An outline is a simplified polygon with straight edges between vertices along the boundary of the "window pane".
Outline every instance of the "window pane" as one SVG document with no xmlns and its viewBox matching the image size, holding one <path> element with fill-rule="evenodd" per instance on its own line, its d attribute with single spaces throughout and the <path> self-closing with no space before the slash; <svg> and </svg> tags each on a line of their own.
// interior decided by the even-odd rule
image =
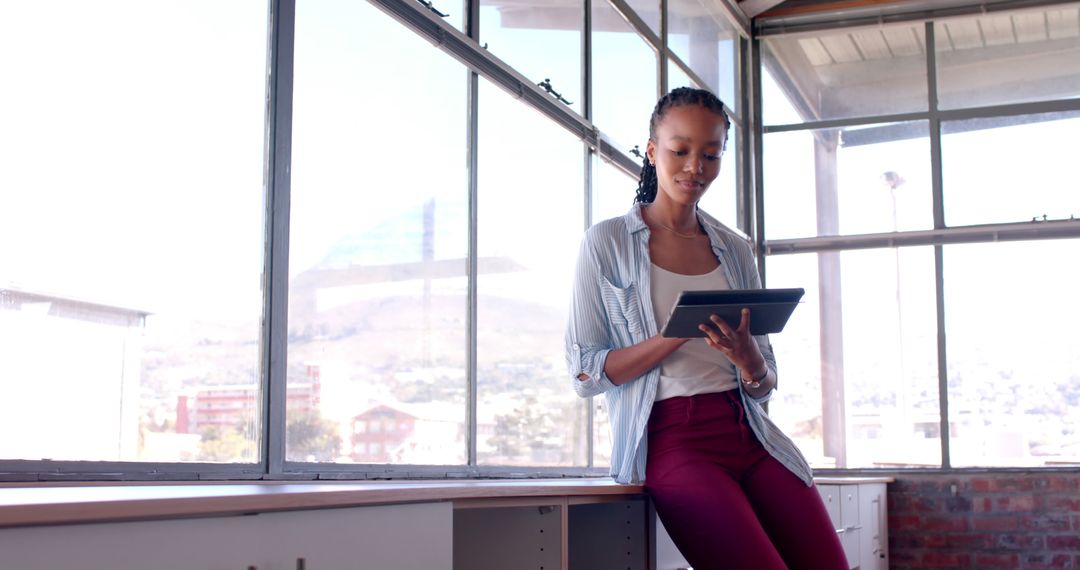
<svg viewBox="0 0 1080 570">
<path fill-rule="evenodd" d="M 943 187 L 947 225 L 959 225 L 1010 222 L 1024 222 L 1042 218 L 1057 219 L 1080 215 L 1077 200 L 1075 139 L 1080 130 L 1080 111 L 1069 112 L 942 122 Z M 1005 155 L 1005 164 L 989 166 L 988 160 Z"/>
<path fill-rule="evenodd" d="M 806 117 L 800 115 L 794 104 L 794 99 L 786 95 L 785 88 L 791 89 L 785 75 L 781 73 L 780 78 L 785 81 L 785 87 L 782 87 L 768 66 L 761 65 L 762 81 L 762 102 L 765 124 L 770 125 L 795 124 L 805 121 Z"/>
<path fill-rule="evenodd" d="M 952 466 L 1048 466 L 1080 463 L 1080 354 L 1075 323 L 1080 322 L 1080 304 L 1070 301 L 1080 289 L 1080 280 L 1071 261 L 1080 249 L 1080 239 L 944 246 L 949 414 Z M 1028 268 L 1038 278 L 1021 280 L 1004 278 L 1001 268 Z"/>
<path fill-rule="evenodd" d="M 637 144 L 643 154 L 648 140 L 649 119 L 658 97 L 658 70 L 656 53 L 608 3 L 600 1 L 593 3 L 592 85 L 593 91 L 593 122 L 622 152 L 628 152 Z"/>
<path fill-rule="evenodd" d="M 729 137 L 722 155 L 720 172 L 718 177 L 710 186 L 699 202 L 699 207 L 732 229 L 738 229 L 737 208 L 738 171 L 740 166 L 739 139 L 741 131 L 736 124 L 732 124 L 729 133 Z"/>
<path fill-rule="evenodd" d="M 594 415 L 594 435 L 593 468 L 607 468 L 611 465 L 612 437 L 610 419 L 606 396 L 593 397 Z"/>
<path fill-rule="evenodd" d="M 764 142 L 764 162 L 766 233 L 768 239 L 873 233 L 928 229 L 933 227 L 928 127 L 926 122 L 913 122 L 825 130 L 767 133 Z"/>
<path fill-rule="evenodd" d="M 581 62 L 584 10 L 581 0 L 553 6 L 545 0 L 480 0 L 480 43 L 527 78 L 536 83 L 548 81 L 556 93 L 575 111 L 582 113 Z"/>
<path fill-rule="evenodd" d="M 661 32 L 661 27 L 660 4 L 659 0 L 625 0 L 626 4 L 642 19 L 658 37 Z M 606 0 L 598 0 L 593 3 L 594 7 L 600 3 L 607 4 Z"/>
<path fill-rule="evenodd" d="M 627 213 L 634 202 L 638 185 L 638 177 L 631 177 L 621 169 L 602 159 L 596 159 L 594 153 L 594 183 L 592 207 L 592 224 L 609 218 L 621 216 Z"/>
<path fill-rule="evenodd" d="M 668 79 L 669 91 L 679 87 L 687 87 L 700 88 L 701 86 L 694 81 L 674 60 L 668 59 Z"/>
<path fill-rule="evenodd" d="M 797 110 L 802 122 L 819 120 L 924 111 L 928 109 L 927 80 L 925 46 L 925 31 L 922 23 L 904 23 L 892 25 L 835 30 L 813 34 L 770 36 L 764 39 L 762 54 L 763 64 L 773 74 L 784 96 Z M 771 107 L 777 103 L 767 98 L 762 104 L 766 124 L 776 124 Z"/>
<path fill-rule="evenodd" d="M 288 460 L 410 464 L 465 464 L 467 272 L 468 224 L 465 142 L 467 73 L 464 67 L 366 2 L 345 3 L 310 1 L 298 5 L 296 36 L 296 72 L 290 242 L 289 321 L 286 454 Z M 394 97 L 372 87 L 372 78 L 394 78 Z M 438 93 L 439 105 L 431 105 L 431 93 Z M 369 57 L 377 51 L 394 57 Z"/>
<path fill-rule="evenodd" d="M 480 89 L 479 160 L 478 296 L 477 337 L 478 427 L 477 455 L 479 463 L 502 465 L 585 465 L 587 451 L 585 421 L 588 401 L 577 397 L 569 383 L 563 346 L 572 277 L 584 224 L 583 146 L 575 137 L 493 85 L 482 80 Z"/>
<path fill-rule="evenodd" d="M 927 247 L 770 256 L 767 260 L 768 287 L 804 287 L 806 295 L 783 332 L 772 336 L 780 377 L 779 387 L 770 404 L 770 417 L 797 442 L 815 467 L 919 467 L 940 465 L 940 448 L 933 248 Z"/>
<path fill-rule="evenodd" d="M 0 459 L 107 461 L 257 461 L 263 250 L 263 144 L 266 54 L 266 4 L 201 1 L 169 3 L 94 2 L 8 2 L 0 10 L 0 43 L 4 73 L 0 104 L 0 294 L 0 434 Z"/>
<path fill-rule="evenodd" d="M 736 95 L 738 72 L 738 47 L 739 35 L 721 10 L 713 3 L 700 0 L 669 0 L 669 47 L 681 59 L 706 83 L 706 87 L 712 91 L 731 108 L 739 112 L 739 101 Z M 679 86 L 669 81 L 671 87 Z"/>
<path fill-rule="evenodd" d="M 948 19 L 935 24 L 935 46 L 937 61 L 939 107 L 943 109 L 1080 97 L 1080 5 L 1074 5 L 983 15 L 977 17 Z"/>
</svg>

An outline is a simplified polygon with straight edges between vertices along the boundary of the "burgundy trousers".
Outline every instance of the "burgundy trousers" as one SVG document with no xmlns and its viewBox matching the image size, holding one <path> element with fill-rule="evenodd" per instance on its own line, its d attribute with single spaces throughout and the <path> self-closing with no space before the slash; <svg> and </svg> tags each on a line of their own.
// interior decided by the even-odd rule
<svg viewBox="0 0 1080 570">
<path fill-rule="evenodd" d="M 667 399 L 654 403 L 648 426 L 648 452 L 645 485 L 654 502 L 658 515 L 675 543 L 694 570 L 765 570 L 789 568 L 793 570 L 848 570 L 845 554 L 817 489 L 809 487 L 765 450 L 750 428 L 737 390 Z"/>
</svg>

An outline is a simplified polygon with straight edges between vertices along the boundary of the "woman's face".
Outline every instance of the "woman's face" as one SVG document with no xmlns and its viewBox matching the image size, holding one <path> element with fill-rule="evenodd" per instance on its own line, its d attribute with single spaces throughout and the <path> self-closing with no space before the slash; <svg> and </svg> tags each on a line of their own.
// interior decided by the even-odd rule
<svg viewBox="0 0 1080 570">
<path fill-rule="evenodd" d="M 656 140 L 648 141 L 647 150 L 648 159 L 655 165 L 659 189 L 657 198 L 661 199 L 660 192 L 678 204 L 691 205 L 696 203 L 719 173 L 723 148 L 726 141 L 727 131 L 722 116 L 700 105 L 686 105 L 669 108 L 655 128 Z"/>
</svg>

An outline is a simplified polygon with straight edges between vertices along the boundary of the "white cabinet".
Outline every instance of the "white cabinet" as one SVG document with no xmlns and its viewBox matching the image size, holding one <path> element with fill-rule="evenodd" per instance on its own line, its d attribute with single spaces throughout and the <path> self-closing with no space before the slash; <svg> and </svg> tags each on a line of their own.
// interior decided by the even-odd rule
<svg viewBox="0 0 1080 570">
<path fill-rule="evenodd" d="M 847 482 L 837 479 L 817 486 L 827 510 L 840 539 L 851 568 L 862 570 L 883 570 L 888 568 L 887 545 L 886 482 Z"/>
<path fill-rule="evenodd" d="M 0 529 L 0 569 L 47 570 L 70 568 L 122 570 L 195 570 L 316 570 L 376 568 L 390 570 L 452 570 L 452 505 L 446 502 L 263 513 L 257 515 Z"/>
</svg>

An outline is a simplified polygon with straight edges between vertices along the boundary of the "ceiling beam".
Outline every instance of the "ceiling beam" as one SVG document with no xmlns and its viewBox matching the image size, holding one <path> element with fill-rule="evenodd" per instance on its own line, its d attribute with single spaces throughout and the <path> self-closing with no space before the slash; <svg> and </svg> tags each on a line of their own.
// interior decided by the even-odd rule
<svg viewBox="0 0 1080 570">
<path fill-rule="evenodd" d="M 837 0 L 833 1 L 818 1 L 810 3 L 800 4 L 789 2 L 789 6 L 771 7 L 761 15 L 768 17 L 789 16 L 863 8 L 893 4 L 902 4 L 901 0 Z M 739 5 L 748 4 L 759 0 L 746 0 Z M 782 2 L 760 2 L 776 5 Z"/>
<path fill-rule="evenodd" d="M 782 3 L 784 0 L 741 0 L 738 4 L 738 6 L 742 12 L 746 15 L 746 17 L 751 19 L 764 12 Z"/>
</svg>

